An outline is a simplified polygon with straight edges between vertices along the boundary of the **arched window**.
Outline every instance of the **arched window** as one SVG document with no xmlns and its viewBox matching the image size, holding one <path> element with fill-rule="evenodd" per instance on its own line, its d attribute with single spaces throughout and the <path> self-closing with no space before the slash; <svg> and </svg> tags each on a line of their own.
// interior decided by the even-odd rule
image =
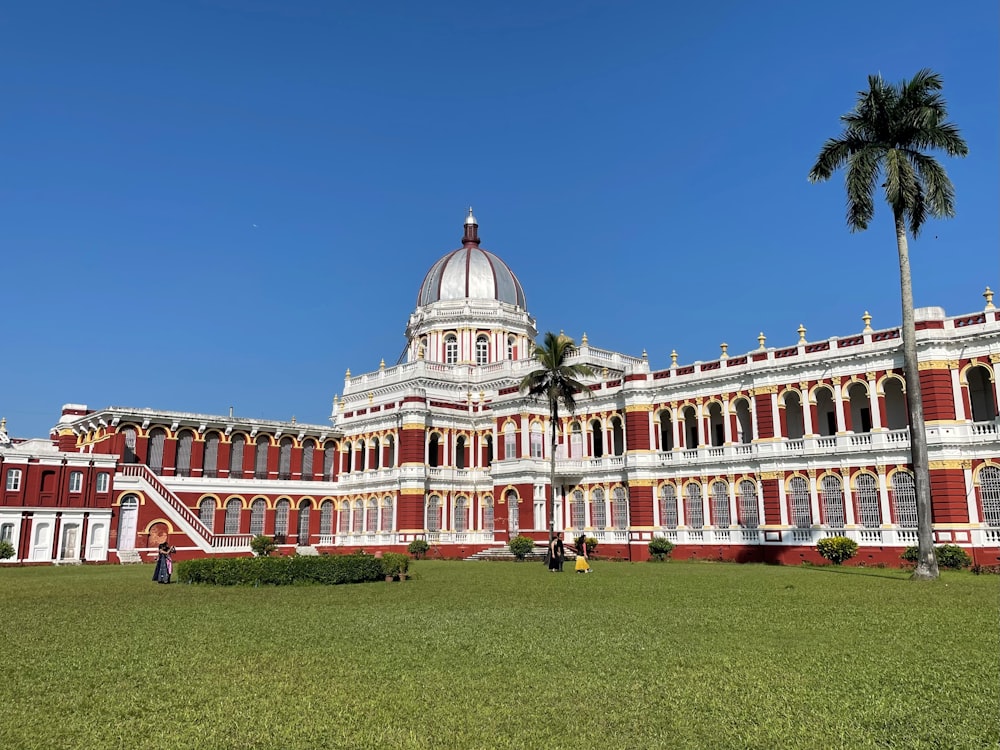
<svg viewBox="0 0 1000 750">
<path fill-rule="evenodd" d="M 870 474 L 859 474 L 855 480 L 855 504 L 859 522 L 864 528 L 879 528 L 881 524 L 881 518 L 876 478 Z"/>
<path fill-rule="evenodd" d="M 968 385 L 969 398 L 972 414 L 971 414 L 973 422 L 990 422 L 996 418 L 997 412 L 993 384 L 990 378 L 990 371 L 984 366 L 975 366 L 968 369 L 966 374 Z"/>
<path fill-rule="evenodd" d="M 439 446 L 439 435 L 436 433 L 431 433 L 428 442 L 428 466 L 433 467 L 439 467 L 439 455 L 440 451 Z"/>
<path fill-rule="evenodd" d="M 368 451 L 366 443 L 364 440 L 360 440 L 356 445 L 357 455 L 358 453 L 357 470 L 362 472 L 366 469 L 367 463 L 367 455 Z"/>
<path fill-rule="evenodd" d="M 504 429 L 504 456 L 505 460 L 511 460 L 517 458 L 518 454 L 517 447 L 517 439 L 516 428 L 512 423 L 508 423 Z"/>
<path fill-rule="evenodd" d="M 506 350 L 507 348 L 507 359 L 511 360 L 515 359 L 516 349 L 515 351 L 516 340 L 514 336 L 508 336 Z"/>
<path fill-rule="evenodd" d="M 505 496 L 508 510 L 508 533 L 512 536 L 518 535 L 519 527 L 519 500 L 516 492 L 512 490 L 508 490 Z"/>
<path fill-rule="evenodd" d="M 203 498 L 199 504 L 199 518 L 209 533 L 214 533 L 214 521 L 216 506 L 215 500 L 211 498 Z"/>
<path fill-rule="evenodd" d="M 543 458 L 543 446 L 544 442 L 542 430 L 542 426 L 536 422 L 531 425 L 530 432 L 530 454 L 532 458 Z"/>
<path fill-rule="evenodd" d="M 229 478 L 242 479 L 243 475 L 243 471 L 244 449 L 246 441 L 245 437 L 241 434 L 237 434 L 232 437 L 231 444 L 229 470 Z"/>
<path fill-rule="evenodd" d="M 149 453 L 148 466 L 154 473 L 159 474 L 163 472 L 164 447 L 166 438 L 166 431 L 162 428 L 155 428 L 149 432 Z"/>
<path fill-rule="evenodd" d="M 978 478 L 983 521 L 990 528 L 1000 528 L 1000 468 L 987 464 L 980 469 Z M 899 472 L 893 477 L 899 476 Z"/>
<path fill-rule="evenodd" d="M 904 471 L 896 471 L 892 476 L 892 509 L 896 525 L 902 528 L 911 529 L 917 527 L 917 513 L 915 489 L 913 475 Z"/>
<path fill-rule="evenodd" d="M 128 426 L 122 429 L 124 446 L 123 457 L 123 462 L 128 464 L 137 463 L 138 459 L 136 452 L 137 431 L 134 427 Z"/>
<path fill-rule="evenodd" d="M 622 456 L 625 450 L 624 439 L 624 432 L 621 419 L 617 416 L 612 418 L 611 422 L 612 432 L 612 447 L 614 456 Z"/>
<path fill-rule="evenodd" d="M 216 478 L 218 474 L 218 453 L 220 441 L 219 433 L 211 432 L 206 435 L 204 443 L 203 470 L 203 476 L 209 478 Z"/>
<path fill-rule="evenodd" d="M 310 517 L 311 505 L 309 500 L 302 500 L 299 505 L 297 536 L 297 546 L 308 546 L 310 543 Z"/>
<path fill-rule="evenodd" d="M 736 403 L 736 411 L 738 431 L 738 442 L 742 444 L 748 444 L 752 442 L 753 438 L 753 428 L 752 417 L 749 403 L 747 399 L 739 399 Z"/>
<path fill-rule="evenodd" d="M 181 432 L 178 438 L 175 474 L 182 477 L 189 477 L 191 473 L 191 461 L 194 436 L 192 432 L 186 430 Z"/>
<path fill-rule="evenodd" d="M 314 467 L 315 442 L 311 439 L 307 439 L 303 442 L 302 449 L 302 465 L 301 478 L 305 481 L 312 481 L 314 477 Z"/>
<path fill-rule="evenodd" d="M 739 505 L 740 523 L 744 528 L 751 529 L 757 529 L 759 525 L 759 515 L 756 486 L 755 482 L 748 480 L 742 480 L 739 485 Z"/>
<path fill-rule="evenodd" d="M 357 533 L 361 533 L 363 530 L 364 514 L 364 504 L 362 500 L 356 500 L 353 505 L 352 520 L 352 532 Z"/>
<path fill-rule="evenodd" d="M 463 436 L 459 436 L 456 441 L 456 447 L 455 464 L 457 469 L 465 469 L 467 464 L 466 457 L 466 438 Z"/>
<path fill-rule="evenodd" d="M 393 435 L 388 435 L 386 438 L 386 451 L 387 455 L 386 460 L 386 468 L 394 468 L 396 465 L 396 461 L 395 440 Z"/>
<path fill-rule="evenodd" d="M 492 533 L 495 527 L 494 522 L 494 507 L 492 497 L 486 497 L 483 501 L 483 530 L 487 532 Z"/>
<path fill-rule="evenodd" d="M 282 499 L 277 502 L 275 516 L 275 536 L 280 538 L 282 544 L 288 532 L 288 526 L 290 506 L 290 501 L 286 499 Z"/>
<path fill-rule="evenodd" d="M 120 509 L 119 519 L 118 540 L 117 546 L 119 550 L 131 550 L 135 548 L 139 504 L 136 496 L 131 494 L 122 499 Z"/>
<path fill-rule="evenodd" d="M 687 406 L 682 411 L 683 422 L 684 448 L 689 450 L 698 448 L 699 440 L 696 410 L 691 406 Z"/>
<path fill-rule="evenodd" d="M 464 497 L 459 497 L 455 500 L 454 519 L 454 527 L 456 532 L 463 533 L 468 530 L 468 500 Z"/>
<path fill-rule="evenodd" d="M 838 424 L 836 411 L 833 394 L 830 389 L 825 387 L 815 389 L 816 412 L 818 421 L 818 425 L 813 425 L 820 436 L 834 436 L 838 431 Z"/>
<path fill-rule="evenodd" d="M 438 532 L 440 529 L 440 498 L 436 495 L 431 495 L 427 497 L 426 508 L 426 529 L 430 532 Z"/>
<path fill-rule="evenodd" d="M 489 349 L 488 337 L 481 335 L 476 338 L 476 361 L 477 365 L 484 365 L 488 363 Z"/>
<path fill-rule="evenodd" d="M 571 523 L 573 528 L 577 530 L 583 530 L 586 525 L 586 508 L 584 500 L 584 493 L 580 490 L 575 490 L 572 495 L 570 510 L 571 510 Z"/>
<path fill-rule="evenodd" d="M 239 529 L 241 506 L 241 500 L 234 498 L 227 501 L 226 506 L 224 528 L 224 533 L 228 535 L 239 534 Z"/>
<path fill-rule="evenodd" d="M 794 440 L 802 439 L 804 435 L 804 428 L 803 407 L 800 396 L 796 391 L 789 391 L 784 394 L 784 400 L 786 424 L 786 438 Z"/>
<path fill-rule="evenodd" d="M 685 489 L 685 508 L 687 520 L 687 527 L 694 529 L 702 529 L 704 525 L 704 515 L 702 501 L 702 494 L 700 484 L 696 482 L 690 482 Z"/>
<path fill-rule="evenodd" d="M 577 422 L 573 422 L 570 429 L 569 458 L 579 458 L 583 456 L 582 443 L 582 430 L 581 425 Z"/>
<path fill-rule="evenodd" d="M 268 478 L 268 448 L 270 441 L 268 435 L 259 435 L 256 441 L 255 466 L 255 478 L 260 479 L 264 479 Z"/>
<path fill-rule="evenodd" d="M 711 507 L 712 521 L 715 526 L 719 528 L 726 528 L 730 526 L 729 494 L 729 487 L 726 481 L 715 481 L 712 486 L 712 500 Z"/>
<path fill-rule="evenodd" d="M 249 533 L 254 536 L 262 535 L 264 530 L 266 507 L 266 500 L 259 498 L 253 501 L 251 505 L 250 526 Z"/>
<path fill-rule="evenodd" d="M 789 489 L 792 522 L 794 526 L 800 529 L 809 529 L 813 524 L 810 498 L 808 483 L 805 478 L 796 476 L 791 479 L 788 485 Z"/>
<path fill-rule="evenodd" d="M 338 534 L 348 534 L 350 531 L 350 522 L 351 518 L 350 503 L 345 501 L 340 506 L 338 510 Z"/>
<path fill-rule="evenodd" d="M 710 444 L 714 447 L 718 447 L 723 445 L 725 441 L 725 430 L 723 413 L 721 404 L 714 402 L 708 405 L 709 431 Z"/>
<path fill-rule="evenodd" d="M 612 519 L 614 528 L 620 530 L 628 528 L 628 507 L 625 488 L 617 487 L 612 490 Z"/>
<path fill-rule="evenodd" d="M 444 342 L 445 352 L 445 364 L 456 364 L 458 361 L 458 344 L 456 336 L 453 334 L 448 334 L 445 338 Z"/>
<path fill-rule="evenodd" d="M 867 387 L 863 383 L 851 383 L 847 390 L 847 395 L 850 405 L 852 429 L 854 433 L 870 433 L 872 428 L 871 411 Z"/>
<path fill-rule="evenodd" d="M 333 534 L 333 525 L 334 505 L 332 500 L 324 500 L 320 507 L 320 519 L 319 534 L 322 536 L 328 536 Z"/>
<path fill-rule="evenodd" d="M 672 418 L 670 412 L 665 409 L 659 415 L 660 452 L 672 451 L 673 447 L 673 431 Z"/>
<path fill-rule="evenodd" d="M 484 438 L 485 454 L 485 467 L 491 467 L 494 457 L 493 440 L 492 435 L 486 434 Z"/>
<path fill-rule="evenodd" d="M 607 528 L 607 512 L 605 495 L 603 489 L 599 488 L 595 488 L 591 493 L 591 509 L 592 523 L 596 529 L 602 530 Z"/>
<path fill-rule="evenodd" d="M 379 513 L 379 508 L 377 499 L 373 498 L 368 501 L 366 516 L 366 531 L 369 533 L 376 533 L 378 529 Z"/>
<path fill-rule="evenodd" d="M 906 428 L 909 423 L 903 382 L 896 378 L 888 378 L 884 381 L 883 388 L 886 414 L 884 416 L 886 427 L 891 430 L 898 430 Z"/>
<path fill-rule="evenodd" d="M 604 447 L 603 430 L 600 421 L 595 419 L 591 421 L 590 425 L 593 445 L 593 457 L 600 458 L 604 456 Z"/>
<path fill-rule="evenodd" d="M 828 475 L 823 478 L 821 485 L 821 508 L 824 523 L 829 527 L 841 528 L 845 525 L 844 500 L 841 481 L 839 477 Z"/>
<path fill-rule="evenodd" d="M 329 442 L 324 445 L 323 460 L 323 479 L 326 481 L 333 481 L 334 475 L 334 466 L 337 450 L 337 446 L 335 442 Z"/>
<path fill-rule="evenodd" d="M 372 456 L 371 467 L 374 471 L 380 469 L 381 465 L 381 441 L 377 437 L 372 440 Z"/>
<path fill-rule="evenodd" d="M 676 529 L 678 525 L 678 509 L 676 491 L 675 487 L 671 484 L 665 484 L 660 487 L 659 505 L 660 515 L 660 523 L 663 528 L 670 529 Z"/>
<path fill-rule="evenodd" d="M 283 480 L 287 480 L 291 479 L 291 456 L 293 441 L 291 438 L 286 436 L 280 440 L 279 444 L 278 467 L 278 479 Z"/>
<path fill-rule="evenodd" d="M 393 530 L 393 500 L 391 496 L 385 496 L 382 501 L 381 512 L 380 530 L 384 533 Z"/>
</svg>

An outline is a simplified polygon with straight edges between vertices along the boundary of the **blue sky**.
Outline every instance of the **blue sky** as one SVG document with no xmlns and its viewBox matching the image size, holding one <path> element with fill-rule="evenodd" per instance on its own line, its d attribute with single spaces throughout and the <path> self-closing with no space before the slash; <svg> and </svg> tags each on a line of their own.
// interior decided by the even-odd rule
<svg viewBox="0 0 1000 750">
<path fill-rule="evenodd" d="M 732 356 L 755 348 L 759 330 L 776 346 L 793 344 L 801 322 L 810 341 L 858 332 L 866 308 L 876 328 L 899 325 L 898 267 L 890 218 L 883 204 L 868 232 L 850 235 L 844 224 L 843 177 L 811 186 L 805 175 L 872 72 L 896 82 L 927 66 L 943 74 L 950 115 L 970 145 L 969 158 L 944 161 L 957 192 L 957 218 L 931 222 L 911 248 L 916 305 L 938 305 L 953 315 L 982 309 L 984 286 L 1000 289 L 997 3 L 862 2 L 818 3 L 506 2 L 355 3 L 295 0 L 39 1 L 0 8 L 0 140 L 0 246 L 3 316 L 0 409 L 13 436 L 47 435 L 65 402 L 154 408 L 324 422 L 348 366 L 355 375 L 397 361 L 422 275 L 439 256 L 459 246 L 466 206 L 474 205 L 484 246 L 504 259 L 521 280 L 540 331 L 588 332 L 590 344 L 637 355 L 646 348 L 654 368 L 668 366 L 671 348 L 683 363 L 716 358 L 724 340 Z"/>
</svg>

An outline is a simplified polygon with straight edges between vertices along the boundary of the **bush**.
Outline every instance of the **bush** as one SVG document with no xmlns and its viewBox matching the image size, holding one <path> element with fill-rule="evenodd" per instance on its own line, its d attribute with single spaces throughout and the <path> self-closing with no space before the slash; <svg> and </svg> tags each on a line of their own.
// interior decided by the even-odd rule
<svg viewBox="0 0 1000 750">
<path fill-rule="evenodd" d="M 534 541 L 530 538 L 522 535 L 518 535 L 509 541 L 509 548 L 518 560 L 522 560 L 534 549 Z"/>
<path fill-rule="evenodd" d="M 830 537 L 819 540 L 817 544 L 817 550 L 820 556 L 830 561 L 835 565 L 840 565 L 845 561 L 855 556 L 858 550 L 858 545 L 855 541 L 843 536 L 837 536 L 835 537 Z"/>
<path fill-rule="evenodd" d="M 381 558 L 381 563 L 382 571 L 384 576 L 402 576 L 408 574 L 408 566 L 410 558 L 404 554 L 400 553 L 384 552 Z"/>
<path fill-rule="evenodd" d="M 935 556 L 940 567 L 959 570 L 968 567 L 972 564 L 972 559 L 964 549 L 957 545 L 942 545 L 934 548 Z M 904 561 L 914 564 L 918 563 L 918 546 L 910 546 L 905 549 L 901 556 Z"/>
<path fill-rule="evenodd" d="M 201 558 L 179 562 L 176 569 L 177 581 L 185 583 L 202 583 L 218 585 L 284 585 L 306 583 L 330 585 L 384 580 L 383 562 L 371 555 L 326 555 L 322 556 L 293 556 L 221 558 Z"/>
<path fill-rule="evenodd" d="M 8 559 L 14 557 L 16 552 L 14 547 L 10 541 L 5 540 L 0 542 L 0 560 Z"/>
<path fill-rule="evenodd" d="M 587 552 L 588 557 L 593 557 L 598 549 L 599 542 L 597 538 L 593 537 L 586 537 L 585 541 Z"/>
<path fill-rule="evenodd" d="M 674 544 L 664 537 L 655 537 L 648 545 L 648 549 L 651 556 L 651 560 L 661 562 L 668 559 L 675 546 Z"/>
<path fill-rule="evenodd" d="M 250 542 L 250 546 L 255 555 L 259 557 L 266 557 L 276 550 L 277 545 L 271 537 L 261 534 L 254 537 Z"/>
<path fill-rule="evenodd" d="M 421 539 L 417 539 L 409 543 L 407 549 L 410 554 L 417 558 L 421 558 L 429 551 L 430 547 L 429 543 L 425 540 Z"/>
</svg>

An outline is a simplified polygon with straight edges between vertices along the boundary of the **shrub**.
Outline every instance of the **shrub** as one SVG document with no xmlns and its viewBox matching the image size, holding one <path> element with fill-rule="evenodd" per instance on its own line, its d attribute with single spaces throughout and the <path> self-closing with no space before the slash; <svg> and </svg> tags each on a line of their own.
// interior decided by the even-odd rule
<svg viewBox="0 0 1000 750">
<path fill-rule="evenodd" d="M 261 534 L 254 537 L 250 542 L 250 546 L 255 555 L 259 557 L 266 557 L 276 550 L 277 545 L 271 537 Z"/>
<path fill-rule="evenodd" d="M 664 561 L 668 559 L 675 546 L 674 544 L 664 537 L 655 537 L 648 543 L 648 549 L 652 560 L 660 562 Z"/>
<path fill-rule="evenodd" d="M 0 560 L 8 559 L 14 557 L 15 553 L 15 549 L 11 542 L 7 540 L 0 541 Z"/>
<path fill-rule="evenodd" d="M 597 550 L 599 543 L 598 539 L 594 537 L 586 537 L 585 541 L 587 552 L 588 557 L 593 557 Z"/>
<path fill-rule="evenodd" d="M 522 560 L 534 549 L 534 541 L 530 538 L 519 534 L 509 541 L 509 548 L 518 560 Z"/>
<path fill-rule="evenodd" d="M 961 569 L 971 566 L 972 560 L 966 551 L 957 545 L 942 545 L 934 548 L 935 556 L 940 567 L 952 569 Z M 905 549 L 901 556 L 904 561 L 914 564 L 918 563 L 918 546 L 910 546 Z"/>
<path fill-rule="evenodd" d="M 410 558 L 404 554 L 400 553 L 384 552 L 381 558 L 381 563 L 383 575 L 388 576 L 399 576 L 406 575 L 408 571 L 408 566 Z"/>
<path fill-rule="evenodd" d="M 845 561 L 855 556 L 858 550 L 858 545 L 855 541 L 843 536 L 836 536 L 822 539 L 817 542 L 817 550 L 820 556 L 830 561 L 835 565 L 840 565 Z"/>
<path fill-rule="evenodd" d="M 421 539 L 417 539 L 409 543 L 407 549 L 410 554 L 417 558 L 422 558 L 427 553 L 430 548 L 429 543 L 425 540 Z"/>
<path fill-rule="evenodd" d="M 284 585 L 306 583 L 331 585 L 382 580 L 384 576 L 382 561 L 371 555 L 329 555 L 325 556 L 296 556 L 217 558 L 200 558 L 180 562 L 175 570 L 178 582 L 222 585 Z"/>
</svg>

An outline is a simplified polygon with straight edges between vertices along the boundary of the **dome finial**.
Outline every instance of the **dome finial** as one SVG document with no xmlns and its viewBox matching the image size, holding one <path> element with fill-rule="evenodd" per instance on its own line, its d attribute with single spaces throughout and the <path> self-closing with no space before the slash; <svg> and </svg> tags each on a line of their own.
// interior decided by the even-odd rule
<svg viewBox="0 0 1000 750">
<path fill-rule="evenodd" d="M 477 220 L 473 214 L 473 209 L 470 205 L 468 212 L 468 215 L 465 221 L 465 225 L 473 224 L 477 224 Z"/>
<path fill-rule="evenodd" d="M 468 215 L 464 223 L 464 229 L 463 246 L 473 245 L 478 246 L 480 241 L 478 235 L 477 229 L 478 225 L 477 221 L 473 213 L 472 207 L 470 206 Z"/>
</svg>

